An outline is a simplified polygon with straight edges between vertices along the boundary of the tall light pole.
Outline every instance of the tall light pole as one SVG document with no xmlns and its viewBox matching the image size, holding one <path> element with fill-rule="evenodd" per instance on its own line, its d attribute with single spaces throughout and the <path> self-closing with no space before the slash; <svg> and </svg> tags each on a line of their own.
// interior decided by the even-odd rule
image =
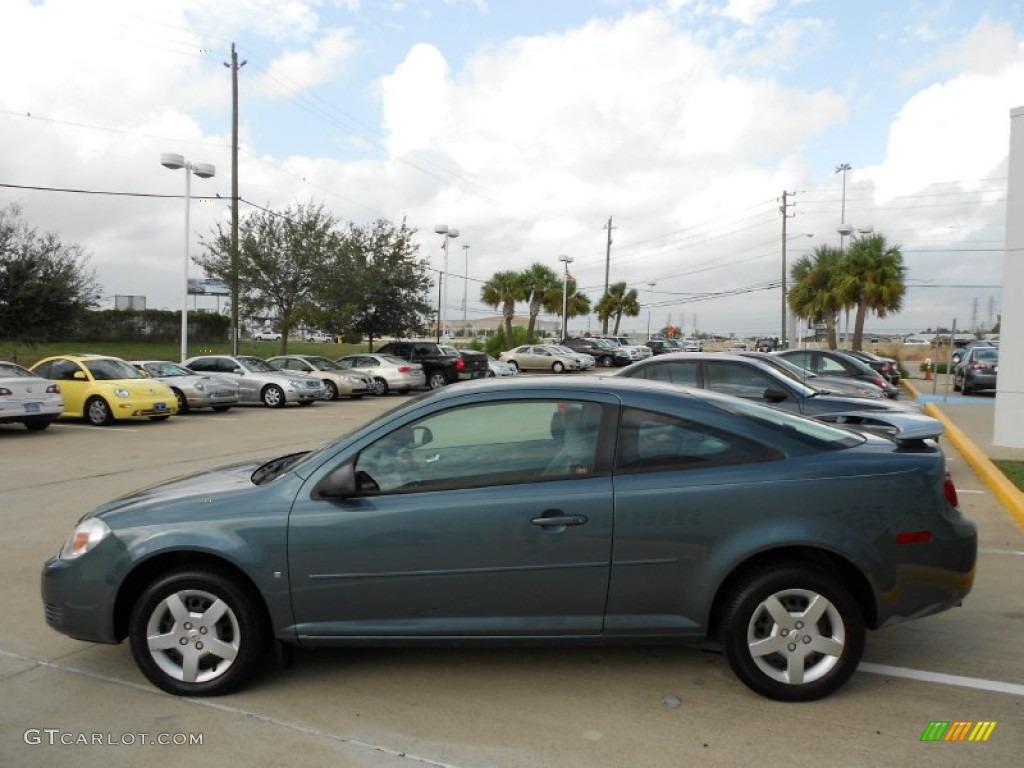
<svg viewBox="0 0 1024 768">
<path fill-rule="evenodd" d="M 647 283 L 650 290 L 648 312 L 647 335 L 648 342 L 651 337 L 651 318 L 653 302 L 653 290 L 657 282 L 652 281 Z"/>
<path fill-rule="evenodd" d="M 447 310 L 446 303 L 448 300 L 448 267 L 449 243 L 450 239 L 459 237 L 459 229 L 452 228 L 445 224 L 435 225 L 435 233 L 444 235 L 444 239 L 443 248 L 445 253 L 444 260 L 444 268 L 442 278 L 441 316 L 438 321 L 441 323 L 442 337 L 447 337 Z"/>
<path fill-rule="evenodd" d="M 464 253 L 464 289 L 462 302 L 463 318 L 463 334 L 467 333 L 468 321 L 468 311 L 467 307 L 468 291 L 468 251 L 470 246 L 467 243 L 462 246 Z"/>
<path fill-rule="evenodd" d="M 567 325 L 567 284 L 569 275 L 568 266 L 573 261 L 572 257 L 563 254 L 558 257 L 559 261 L 564 263 L 563 282 L 562 320 L 562 334 L 561 339 L 568 338 Z"/>
<path fill-rule="evenodd" d="M 187 162 L 182 155 L 173 153 L 161 153 L 161 164 L 171 170 L 186 169 L 185 184 L 186 189 L 185 200 L 185 232 L 184 265 L 182 296 L 181 331 L 181 345 L 180 354 L 182 363 L 187 359 L 187 311 L 190 233 L 190 218 L 191 184 L 190 180 L 193 173 L 200 178 L 211 178 L 215 176 L 215 166 L 211 164 L 194 164 Z"/>
<path fill-rule="evenodd" d="M 852 170 L 852 166 L 848 163 L 843 163 L 836 166 L 835 173 L 842 173 L 842 191 L 841 214 L 841 227 L 845 226 L 845 209 L 846 187 L 846 175 L 848 171 Z M 840 248 L 842 251 L 844 244 L 844 239 L 845 235 L 842 234 L 842 230 L 840 228 L 841 240 L 841 244 Z"/>
</svg>

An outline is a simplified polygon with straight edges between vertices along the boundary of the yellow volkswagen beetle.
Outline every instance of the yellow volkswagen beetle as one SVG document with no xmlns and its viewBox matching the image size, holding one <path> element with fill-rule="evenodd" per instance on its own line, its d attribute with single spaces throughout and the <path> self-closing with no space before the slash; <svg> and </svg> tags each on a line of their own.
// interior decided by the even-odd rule
<svg viewBox="0 0 1024 768">
<path fill-rule="evenodd" d="M 30 368 L 36 374 L 59 382 L 65 403 L 63 416 L 81 418 L 96 426 L 106 426 L 117 420 L 145 417 L 155 420 L 165 420 L 178 411 L 177 399 L 171 389 L 164 383 L 147 377 L 126 361 L 115 357 L 86 354 L 46 357 Z"/>
</svg>

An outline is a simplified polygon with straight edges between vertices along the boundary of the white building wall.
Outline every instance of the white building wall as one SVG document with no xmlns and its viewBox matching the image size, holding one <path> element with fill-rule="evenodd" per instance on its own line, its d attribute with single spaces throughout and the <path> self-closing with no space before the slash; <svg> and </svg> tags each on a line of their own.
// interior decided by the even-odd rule
<svg viewBox="0 0 1024 768">
<path fill-rule="evenodd" d="M 1003 283 L 998 383 L 995 407 L 993 441 L 997 445 L 1011 447 L 1024 447 L 1024 299 L 1024 191 L 1024 106 L 1011 110 L 1010 117 L 1011 121 Z"/>
</svg>

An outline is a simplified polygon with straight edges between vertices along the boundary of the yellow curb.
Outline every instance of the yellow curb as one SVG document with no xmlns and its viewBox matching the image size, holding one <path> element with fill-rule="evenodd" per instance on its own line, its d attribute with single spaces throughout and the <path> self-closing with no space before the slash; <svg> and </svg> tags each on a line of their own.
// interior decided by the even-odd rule
<svg viewBox="0 0 1024 768">
<path fill-rule="evenodd" d="M 1024 493 L 1013 484 L 1006 476 L 968 437 L 960 428 L 933 403 L 926 403 L 924 407 L 926 412 L 943 423 L 950 441 L 981 478 L 984 483 L 1003 505 L 1020 526 L 1024 529 Z M 918 393 L 915 387 L 905 378 L 903 383 L 911 394 L 917 399 Z"/>
</svg>

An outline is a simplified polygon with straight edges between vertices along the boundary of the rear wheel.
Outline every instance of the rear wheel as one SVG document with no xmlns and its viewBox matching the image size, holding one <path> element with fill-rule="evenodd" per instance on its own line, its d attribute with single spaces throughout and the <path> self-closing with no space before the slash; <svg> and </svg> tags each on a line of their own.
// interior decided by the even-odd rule
<svg viewBox="0 0 1024 768">
<path fill-rule="evenodd" d="M 798 563 L 774 565 L 756 573 L 740 583 L 727 598 L 720 629 L 720 636 L 730 665 L 740 680 L 757 693 L 780 701 L 805 701 L 821 698 L 840 688 L 855 671 L 863 654 L 865 639 L 864 621 L 859 607 L 847 589 L 826 572 Z"/>
<path fill-rule="evenodd" d="M 217 412 L 224 412 L 229 410 L 231 406 L 225 405 L 221 405 L 217 406 L 213 406 L 212 409 Z"/>
<path fill-rule="evenodd" d="M 109 406 L 103 398 L 99 397 L 92 397 L 86 402 L 84 414 L 89 423 L 95 426 L 107 426 L 113 423 L 114 418 Z"/>
<path fill-rule="evenodd" d="M 129 636 L 132 653 L 139 668 L 154 685 L 174 695 L 208 696 L 226 693 L 249 679 L 266 650 L 269 635 L 256 601 L 228 575 L 219 571 L 184 568 L 163 574 L 144 591 L 132 610 L 129 623 Z"/>
<path fill-rule="evenodd" d="M 338 387 L 333 381 L 327 380 L 323 380 L 324 392 L 323 399 L 329 401 L 337 400 L 339 396 Z"/>
<path fill-rule="evenodd" d="M 428 380 L 428 385 L 431 390 L 434 390 L 442 388 L 448 383 L 445 374 L 441 371 L 436 371 L 431 373 Z"/>
<path fill-rule="evenodd" d="M 611 367 L 614 363 L 612 356 L 608 355 L 604 355 L 599 358 L 599 364 L 603 367 Z"/>
</svg>

